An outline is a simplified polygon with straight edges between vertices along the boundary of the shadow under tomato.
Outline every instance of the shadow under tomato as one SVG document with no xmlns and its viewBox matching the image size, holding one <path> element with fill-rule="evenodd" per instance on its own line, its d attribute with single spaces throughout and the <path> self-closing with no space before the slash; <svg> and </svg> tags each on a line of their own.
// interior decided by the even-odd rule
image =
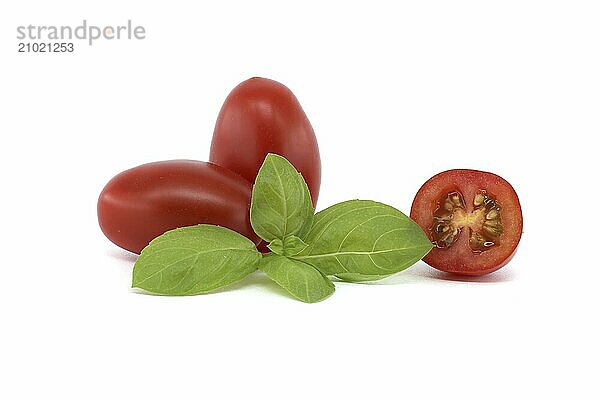
<svg viewBox="0 0 600 400">
<path fill-rule="evenodd" d="M 136 254 L 120 248 L 113 248 L 109 250 L 107 250 L 107 254 L 112 257 L 120 261 L 125 262 L 129 262 L 133 265 L 137 259 L 138 255 Z"/>
<path fill-rule="evenodd" d="M 504 268 L 489 274 L 480 276 L 471 276 L 448 273 L 431 268 L 425 275 L 426 277 L 437 280 L 459 282 L 482 283 L 498 283 L 511 281 L 515 279 L 515 272 L 511 269 L 504 269 Z"/>
<path fill-rule="evenodd" d="M 424 283 L 424 276 L 428 278 L 426 273 L 429 268 L 426 264 L 420 262 L 404 270 L 385 278 L 374 281 L 352 282 L 347 282 L 340 280 L 333 276 L 330 277 L 335 284 L 362 285 L 392 285 L 413 284 Z"/>
<path fill-rule="evenodd" d="M 396 285 L 407 284 L 430 283 L 434 281 L 462 282 L 483 283 L 498 283 L 511 281 L 515 279 L 515 274 L 513 270 L 504 268 L 490 274 L 482 276 L 467 276 L 442 272 L 431 267 L 421 261 L 409 268 L 386 278 L 376 281 L 357 282 L 352 284 L 373 285 Z M 337 284 L 350 284 L 352 283 L 344 282 L 332 277 L 332 280 Z"/>
<path fill-rule="evenodd" d="M 339 284 L 348 285 L 394 285 L 411 284 L 418 283 L 423 281 L 423 277 L 418 275 L 411 271 L 405 270 L 385 278 L 379 280 L 373 281 L 351 282 L 347 282 L 339 279 L 334 276 L 330 276 L 331 280 L 337 285 Z"/>
</svg>

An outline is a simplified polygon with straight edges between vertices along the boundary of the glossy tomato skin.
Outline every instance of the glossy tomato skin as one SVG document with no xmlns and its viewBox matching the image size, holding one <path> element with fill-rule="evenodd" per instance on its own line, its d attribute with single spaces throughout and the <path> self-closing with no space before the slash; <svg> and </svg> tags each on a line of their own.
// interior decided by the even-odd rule
<svg viewBox="0 0 600 400">
<path fill-rule="evenodd" d="M 210 152 L 210 161 L 225 167 L 239 174 L 249 181 L 253 183 L 260 167 L 268 153 L 274 153 L 286 157 L 302 175 L 307 183 L 314 205 L 316 205 L 319 193 L 321 176 L 321 166 L 318 145 L 312 126 L 294 94 L 284 85 L 273 80 L 262 78 L 252 78 L 241 83 L 230 92 L 221 109 L 216 122 Z"/>
<path fill-rule="evenodd" d="M 491 195 L 496 199 L 501 207 L 501 212 L 503 232 L 499 239 L 499 245 L 482 252 L 474 252 L 470 246 L 468 228 L 463 228 L 454 244 L 448 248 L 433 248 L 423 260 L 431 266 L 442 271 L 457 274 L 474 276 L 487 274 L 495 271 L 507 264 L 516 252 L 522 234 L 523 224 L 522 211 L 518 197 L 513 187 L 500 176 L 487 172 L 464 169 L 456 169 L 440 173 L 431 178 L 419 189 L 412 204 L 410 216 L 428 235 L 432 239 L 431 227 L 434 214 L 439 204 L 439 200 L 446 194 L 457 191 L 461 193 L 465 200 L 465 207 L 469 213 L 474 209 L 473 200 L 475 195 L 482 190 Z"/>
<path fill-rule="evenodd" d="M 122 172 L 109 181 L 100 194 L 97 207 L 98 218 L 101 229 L 108 239 L 120 247 L 138 254 L 154 238 L 171 229 L 204 223 L 223 226 L 232 229 L 258 243 L 260 239 L 254 234 L 249 221 L 249 210 L 251 198 L 251 184 L 240 176 L 220 166 L 205 162 L 184 160 L 174 160 L 145 164 Z"/>
</svg>

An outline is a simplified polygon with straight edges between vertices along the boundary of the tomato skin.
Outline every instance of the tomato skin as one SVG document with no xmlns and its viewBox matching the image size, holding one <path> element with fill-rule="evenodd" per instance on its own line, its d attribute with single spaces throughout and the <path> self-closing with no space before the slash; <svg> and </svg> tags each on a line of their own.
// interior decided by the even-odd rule
<svg viewBox="0 0 600 400">
<path fill-rule="evenodd" d="M 442 172 L 429 179 L 418 191 L 412 204 L 410 216 L 428 235 L 432 240 L 431 229 L 433 216 L 439 204 L 440 198 L 448 193 L 458 191 L 464 196 L 466 210 L 470 212 L 474 209 L 473 198 L 480 190 L 484 190 L 496 198 L 501 207 L 503 230 L 499 245 L 478 253 L 473 251 L 469 244 L 468 228 L 463 228 L 454 244 L 448 248 L 434 248 L 423 259 L 427 264 L 439 270 L 451 273 L 474 276 L 487 274 L 495 271 L 507 264 L 516 252 L 522 234 L 523 224 L 522 211 L 518 197 L 513 187 L 505 180 L 499 176 L 491 173 L 481 171 L 464 169 L 457 169 Z"/>
<path fill-rule="evenodd" d="M 249 220 L 249 212 L 252 185 L 240 176 L 220 166 L 204 162 L 184 160 L 174 160 L 145 164 L 120 173 L 109 181 L 100 194 L 97 207 L 98 218 L 101 229 L 108 239 L 120 247 L 138 254 L 154 238 L 171 229 L 203 223 L 223 226 L 232 229 L 258 243 L 261 241 L 252 230 Z"/>
<path fill-rule="evenodd" d="M 273 80 L 255 77 L 241 83 L 233 89 L 224 102 L 217 119 L 212 140 L 209 160 L 234 171 L 253 183 L 260 167 L 268 153 L 274 153 L 282 156 L 289 160 L 305 179 L 311 194 L 313 205 L 316 205 L 319 193 L 321 176 L 321 166 L 318 145 L 312 126 L 294 94 L 284 85 Z"/>
</svg>

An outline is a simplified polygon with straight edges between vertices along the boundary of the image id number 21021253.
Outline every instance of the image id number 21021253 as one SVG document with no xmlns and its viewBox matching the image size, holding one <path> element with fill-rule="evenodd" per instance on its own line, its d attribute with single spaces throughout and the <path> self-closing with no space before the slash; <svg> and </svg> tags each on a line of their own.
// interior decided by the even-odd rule
<svg viewBox="0 0 600 400">
<path fill-rule="evenodd" d="M 54 43 L 48 42 L 19 42 L 18 45 L 18 53 L 64 53 L 69 52 L 69 53 L 74 51 L 74 43 L 70 42 L 58 42 Z"/>
</svg>

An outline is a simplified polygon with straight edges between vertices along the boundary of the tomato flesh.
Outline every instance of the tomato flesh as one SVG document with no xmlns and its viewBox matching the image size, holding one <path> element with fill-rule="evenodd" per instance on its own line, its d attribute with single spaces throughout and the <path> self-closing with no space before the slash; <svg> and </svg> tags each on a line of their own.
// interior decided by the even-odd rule
<svg viewBox="0 0 600 400">
<path fill-rule="evenodd" d="M 421 187 L 416 195 L 411 208 L 411 218 L 421 226 L 435 246 L 423 260 L 433 267 L 446 272 L 467 275 L 483 275 L 494 271 L 505 265 L 514 255 L 521 237 L 523 223 L 521 207 L 517 194 L 511 185 L 498 175 L 481 171 L 460 169 L 446 171 L 432 177 Z"/>
</svg>

